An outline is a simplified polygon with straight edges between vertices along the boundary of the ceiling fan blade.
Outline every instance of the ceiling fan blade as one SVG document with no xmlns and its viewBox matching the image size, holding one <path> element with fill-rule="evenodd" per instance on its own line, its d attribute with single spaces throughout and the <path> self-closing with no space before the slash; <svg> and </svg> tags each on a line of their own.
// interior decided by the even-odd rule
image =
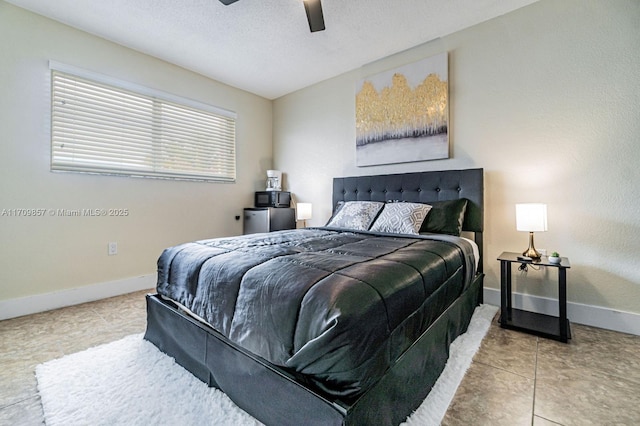
<svg viewBox="0 0 640 426">
<path fill-rule="evenodd" d="M 229 5 L 236 2 L 237 1 L 239 0 L 221 0 L 219 1 L 225 5 Z"/>
<path fill-rule="evenodd" d="M 325 30 L 325 26 L 322 8 L 321 4 L 321 0 L 304 0 L 304 5 L 310 29 L 311 32 L 313 32 Z"/>
</svg>

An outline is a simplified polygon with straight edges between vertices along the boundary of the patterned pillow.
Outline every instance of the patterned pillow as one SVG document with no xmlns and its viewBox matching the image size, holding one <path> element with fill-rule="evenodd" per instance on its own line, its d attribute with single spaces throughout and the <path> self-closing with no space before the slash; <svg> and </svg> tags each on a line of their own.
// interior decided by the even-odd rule
<svg viewBox="0 0 640 426">
<path fill-rule="evenodd" d="M 371 228 L 370 231 L 403 234 L 417 234 L 421 226 L 431 207 L 430 205 L 424 204 L 404 202 L 398 203 L 387 203 Z"/>
<path fill-rule="evenodd" d="M 381 209 L 385 204 L 381 202 L 361 201 L 349 201 L 344 203 L 344 204 L 339 210 L 329 221 L 326 226 L 328 227 L 343 228 L 357 230 L 368 230 Z"/>
</svg>

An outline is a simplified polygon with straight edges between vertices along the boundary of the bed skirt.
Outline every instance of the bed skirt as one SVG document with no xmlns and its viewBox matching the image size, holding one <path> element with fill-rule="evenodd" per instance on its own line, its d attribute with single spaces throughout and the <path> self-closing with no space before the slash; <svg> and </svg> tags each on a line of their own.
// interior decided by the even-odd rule
<svg viewBox="0 0 640 426">
<path fill-rule="evenodd" d="M 475 307 L 482 302 L 483 274 L 478 274 L 467 289 L 421 336 L 397 361 L 374 386 L 355 398 L 343 400 L 328 396 L 304 381 L 304 378 L 278 367 L 232 343 L 218 332 L 182 312 L 174 304 L 154 295 L 147 295 L 147 330 L 144 337 L 202 381 L 225 392 L 240 408 L 267 425 L 398 425 L 417 408 L 428 394 L 443 370 L 449 355 L 449 346 L 455 338 L 466 331 Z"/>
</svg>

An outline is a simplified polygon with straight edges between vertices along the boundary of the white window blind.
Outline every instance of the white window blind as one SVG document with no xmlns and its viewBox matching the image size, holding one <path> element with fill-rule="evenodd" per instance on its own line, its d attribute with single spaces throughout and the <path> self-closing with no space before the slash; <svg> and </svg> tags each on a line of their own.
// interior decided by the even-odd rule
<svg viewBox="0 0 640 426">
<path fill-rule="evenodd" d="M 220 114 L 144 93 L 130 90 L 52 69 L 52 136 L 51 169 L 55 171 L 66 171 L 133 176 L 231 182 L 235 181 L 236 167 L 235 160 L 235 113 Z"/>
</svg>

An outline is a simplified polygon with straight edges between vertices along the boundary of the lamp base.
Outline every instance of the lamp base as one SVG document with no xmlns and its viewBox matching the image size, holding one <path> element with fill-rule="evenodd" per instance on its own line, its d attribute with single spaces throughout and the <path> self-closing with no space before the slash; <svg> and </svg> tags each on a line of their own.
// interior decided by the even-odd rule
<svg viewBox="0 0 640 426">
<path fill-rule="evenodd" d="M 529 236 L 529 246 L 523 253 L 523 255 L 531 258 L 534 260 L 540 260 L 541 256 L 541 254 L 535 249 L 534 242 L 534 233 L 530 231 Z"/>
</svg>

